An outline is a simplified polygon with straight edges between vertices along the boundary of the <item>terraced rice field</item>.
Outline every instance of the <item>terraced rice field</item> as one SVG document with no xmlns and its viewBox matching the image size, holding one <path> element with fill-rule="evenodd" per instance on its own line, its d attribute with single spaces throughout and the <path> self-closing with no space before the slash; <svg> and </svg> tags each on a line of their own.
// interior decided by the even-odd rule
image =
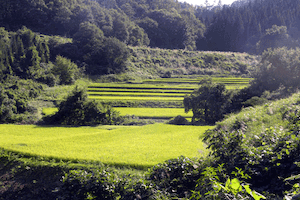
<svg viewBox="0 0 300 200">
<path fill-rule="evenodd" d="M 117 100 L 124 101 L 132 100 L 137 101 L 182 101 L 184 97 L 192 92 L 199 87 L 198 83 L 204 78 L 202 76 L 197 78 L 163 78 L 150 80 L 146 80 L 140 83 L 94 83 L 88 86 L 88 90 L 89 98 L 94 99 L 106 101 L 113 101 Z M 224 83 L 228 89 L 240 89 L 249 85 L 250 78 L 242 78 L 214 77 L 211 81 L 219 83 Z"/>
<path fill-rule="evenodd" d="M 121 107 L 115 107 L 114 109 L 119 112 L 121 116 L 132 115 L 142 118 L 147 119 L 170 119 L 180 115 L 188 119 L 191 119 L 193 115 L 192 112 L 186 113 L 185 113 L 183 108 L 141 108 Z M 54 114 L 59 110 L 56 108 L 43 108 L 42 114 L 46 115 L 50 115 Z"/>
</svg>

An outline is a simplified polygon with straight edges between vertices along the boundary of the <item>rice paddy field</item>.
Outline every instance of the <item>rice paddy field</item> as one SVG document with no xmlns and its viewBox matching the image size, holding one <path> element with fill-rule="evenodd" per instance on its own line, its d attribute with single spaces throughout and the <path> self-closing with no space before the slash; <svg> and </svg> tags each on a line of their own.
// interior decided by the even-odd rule
<svg viewBox="0 0 300 200">
<path fill-rule="evenodd" d="M 114 165 L 139 167 L 146 168 L 173 158 L 181 156 L 194 157 L 205 156 L 207 152 L 203 143 L 199 138 L 204 131 L 214 127 L 208 126 L 178 126 L 158 123 L 156 124 L 141 126 L 110 126 L 88 127 L 61 127 L 26 125 L 0 125 L 0 148 L 15 152 L 20 152 L 34 156 L 48 157 L 57 159 L 81 161 L 85 160 L 92 161 L 99 161 L 105 164 Z"/>
<path fill-rule="evenodd" d="M 122 116 L 129 115 L 134 115 L 141 118 L 151 119 L 169 119 L 180 115 L 188 118 L 192 118 L 192 112 L 188 113 L 185 113 L 183 107 L 183 100 L 185 96 L 193 92 L 200 85 L 198 84 L 204 77 L 199 76 L 197 77 L 169 78 L 149 79 L 142 82 L 122 83 L 92 83 L 88 85 L 87 91 L 89 98 L 106 103 L 113 103 L 120 102 L 122 103 L 114 106 L 115 110 L 119 111 Z M 250 78 L 228 77 L 212 77 L 211 80 L 217 83 L 222 83 L 226 85 L 227 89 L 240 89 L 249 85 Z M 57 109 L 53 108 L 43 108 L 43 114 L 47 115 L 55 113 Z M 143 102 L 143 106 L 131 106 L 138 102 Z M 173 103 L 172 106 L 169 105 Z"/>
<path fill-rule="evenodd" d="M 105 164 L 146 168 L 173 158 L 181 156 L 194 157 L 205 156 L 207 151 L 203 143 L 199 138 L 207 129 L 214 128 L 210 126 L 178 126 L 161 123 L 141 126 L 109 126 L 87 127 L 63 127 L 11 125 L 0 125 L 0 148 L 15 152 L 21 152 L 29 155 L 75 161 L 87 160 L 90 161 L 98 161 Z M 157 102 L 178 102 L 182 103 L 184 97 L 192 92 L 200 86 L 198 84 L 201 78 L 170 78 L 147 80 L 142 82 L 124 83 L 90 83 L 87 90 L 89 98 L 105 102 L 123 101 L 125 106 L 121 107 L 115 106 L 114 109 L 118 111 L 122 116 L 131 115 L 147 119 L 161 119 L 168 120 L 179 115 L 183 116 L 190 120 L 193 112 L 185 113 L 183 106 L 175 107 L 156 107 L 150 103 Z M 228 89 L 241 88 L 246 87 L 251 79 L 243 78 L 234 78 L 214 77 L 211 81 L 225 84 Z M 134 102 L 144 102 L 149 103 L 150 107 L 133 107 L 128 104 L 129 101 Z M 43 114 L 48 115 L 56 112 L 58 108 L 43 108 Z"/>
<path fill-rule="evenodd" d="M 114 109 L 118 111 L 119 111 L 122 116 L 124 116 L 128 114 L 129 113 L 132 115 L 138 116 L 144 118 L 172 118 L 177 116 L 180 115 L 187 118 L 192 118 L 193 114 L 192 112 L 186 113 L 185 113 L 183 108 L 138 108 L 122 107 L 118 107 Z"/>
<path fill-rule="evenodd" d="M 105 102 L 114 101 L 156 101 L 183 101 L 184 97 L 192 92 L 199 87 L 199 83 L 202 79 L 207 77 L 198 77 L 190 78 L 166 78 L 152 79 L 146 80 L 142 82 L 136 83 L 93 83 L 88 86 L 88 94 L 91 99 L 101 100 Z M 221 83 L 225 84 L 227 89 L 241 89 L 249 85 L 251 78 L 225 77 L 213 77 L 212 81 L 217 83 Z"/>
</svg>

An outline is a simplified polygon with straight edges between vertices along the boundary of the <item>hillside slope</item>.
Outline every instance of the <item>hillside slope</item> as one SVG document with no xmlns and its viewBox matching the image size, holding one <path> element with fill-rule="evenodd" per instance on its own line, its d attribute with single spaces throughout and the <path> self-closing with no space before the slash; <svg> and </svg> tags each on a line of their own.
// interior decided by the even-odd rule
<svg viewBox="0 0 300 200">
<path fill-rule="evenodd" d="M 257 191 L 262 192 L 269 192 L 275 194 L 282 195 L 284 191 L 290 190 L 294 184 L 299 182 L 299 178 L 288 178 L 300 174 L 299 161 L 299 143 L 300 139 L 299 130 L 299 125 L 300 93 L 297 93 L 288 98 L 270 102 L 260 106 L 244 108 L 239 114 L 232 114 L 222 121 L 218 123 L 215 129 L 207 132 L 204 139 L 209 145 L 213 152 L 212 154 L 218 158 L 220 163 L 224 163 L 225 168 L 229 171 L 233 170 L 237 167 L 252 177 L 250 182 Z"/>
<path fill-rule="evenodd" d="M 144 47 L 128 47 L 131 55 L 126 64 L 126 71 L 122 76 L 111 75 L 105 76 L 111 78 L 107 80 L 121 81 L 128 80 L 160 78 L 181 77 L 187 75 L 193 76 L 202 75 L 221 75 L 225 76 L 227 75 L 236 76 L 251 77 L 260 59 L 260 56 L 252 55 L 246 53 L 228 52 L 197 51 L 181 50 L 175 50 Z"/>
</svg>

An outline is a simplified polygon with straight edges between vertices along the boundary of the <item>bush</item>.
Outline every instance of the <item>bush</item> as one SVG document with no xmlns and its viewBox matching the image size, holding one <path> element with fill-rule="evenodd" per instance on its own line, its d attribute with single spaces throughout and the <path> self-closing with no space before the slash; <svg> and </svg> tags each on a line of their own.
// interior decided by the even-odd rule
<svg viewBox="0 0 300 200">
<path fill-rule="evenodd" d="M 182 156 L 180 158 L 174 159 L 169 160 L 161 164 L 154 166 L 150 171 L 148 176 L 152 183 L 156 186 L 157 190 L 161 190 L 170 194 L 177 195 L 177 197 L 185 197 L 189 195 L 191 190 L 195 188 L 197 181 L 201 176 L 200 174 L 204 167 L 204 165 L 200 163 L 200 161 L 190 159 L 186 157 Z"/>
<path fill-rule="evenodd" d="M 105 199 L 115 199 L 115 191 L 114 193 L 115 187 L 113 181 L 109 180 L 110 173 L 103 171 L 88 172 L 83 170 L 73 170 L 68 173 L 66 173 L 62 180 L 62 185 L 61 190 L 62 188 L 63 193 L 59 199 L 67 199 L 65 200 L 71 199 L 75 200 L 92 199 L 100 200 Z"/>
<path fill-rule="evenodd" d="M 56 58 L 56 62 L 53 68 L 52 69 L 52 73 L 57 76 L 59 77 L 59 83 L 62 84 L 72 84 L 74 83 L 77 78 L 78 80 L 80 70 L 78 69 L 77 65 L 70 60 L 61 56 L 57 56 Z"/>
<path fill-rule="evenodd" d="M 169 121 L 168 123 L 170 124 L 179 125 L 188 125 L 190 124 L 188 120 L 184 117 L 180 115 L 177 116 Z"/>
<path fill-rule="evenodd" d="M 51 124 L 74 125 L 78 126 L 83 125 L 90 125 L 107 124 L 111 125 L 112 124 L 117 124 L 121 119 L 118 113 L 109 106 L 99 103 L 94 100 L 89 100 L 87 97 L 86 91 L 81 89 L 81 90 L 76 87 L 70 96 L 68 96 L 66 100 L 60 103 L 57 114 L 56 112 L 53 116 L 43 118 L 45 122 Z"/>
<path fill-rule="evenodd" d="M 296 165 L 300 161 L 299 157 L 300 149 L 299 120 L 300 118 L 299 105 L 298 105 L 276 108 L 282 113 L 282 123 L 276 122 L 272 125 L 266 128 L 260 129 L 255 129 L 252 124 L 255 119 L 252 118 L 248 121 L 244 121 L 249 117 L 248 113 L 244 113 L 245 119 L 237 119 L 224 127 L 219 126 L 214 130 L 210 130 L 205 133 L 204 141 L 208 144 L 212 155 L 215 159 L 217 164 L 223 164 L 226 174 L 231 174 L 237 166 L 251 177 L 250 183 L 254 189 L 260 192 L 264 191 L 270 193 L 277 195 L 283 195 L 283 191 L 292 189 L 293 184 L 287 184 L 285 179 L 293 175 L 300 173 L 300 168 Z M 266 112 L 273 108 L 264 107 Z M 263 118 L 260 123 L 264 123 Z M 252 130 L 250 133 L 247 129 Z M 227 128 L 231 126 L 233 128 Z"/>
<path fill-rule="evenodd" d="M 66 200 L 72 199 L 76 200 L 91 199 L 100 200 L 104 199 L 115 200 L 113 199 L 126 200 L 151 199 L 155 196 L 161 195 L 159 191 L 155 191 L 152 184 L 148 181 L 137 179 L 129 175 L 126 177 L 119 177 L 110 173 L 109 171 L 105 170 L 92 170 L 88 171 L 80 170 L 71 170 L 62 177 L 62 184 L 59 199 Z"/>
<path fill-rule="evenodd" d="M 11 76 L 4 80 L 2 84 L 0 84 L 0 123 L 12 123 L 24 121 L 33 121 L 31 120 L 26 120 L 26 118 L 33 118 L 30 116 L 36 112 L 36 109 L 28 105 L 28 101 L 29 101 L 37 97 L 40 93 L 43 87 L 39 84 L 31 80 L 23 80 L 16 77 Z"/>
</svg>

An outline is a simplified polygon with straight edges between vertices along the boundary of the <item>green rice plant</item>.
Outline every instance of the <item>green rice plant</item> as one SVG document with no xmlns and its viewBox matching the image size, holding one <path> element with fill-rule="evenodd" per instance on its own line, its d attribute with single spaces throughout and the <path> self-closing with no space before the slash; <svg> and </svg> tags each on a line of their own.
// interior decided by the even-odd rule
<svg viewBox="0 0 300 200">
<path fill-rule="evenodd" d="M 177 93 L 168 93 L 170 94 L 164 93 L 141 93 L 138 91 L 134 92 L 113 92 L 115 93 L 108 92 L 104 92 L 98 91 L 100 92 L 87 92 L 88 95 L 95 96 L 95 95 L 100 96 L 118 96 L 122 97 L 126 96 L 133 97 L 183 97 L 187 94 Z"/>
<path fill-rule="evenodd" d="M 140 117 L 157 117 L 172 118 L 177 116 L 180 115 L 184 117 L 190 118 L 194 115 L 193 114 L 192 112 L 186 113 L 184 112 L 184 108 L 130 108 L 122 107 L 113 108 L 118 111 L 119 111 L 122 116 L 129 115 L 134 115 Z"/>
<path fill-rule="evenodd" d="M 0 126 L 0 147 L 7 150 L 35 156 L 77 161 L 99 161 L 105 164 L 118 165 L 125 166 L 148 167 L 182 155 L 189 157 L 195 157 L 204 156 L 208 153 L 203 143 L 199 138 L 205 130 L 214 128 L 210 126 L 179 126 L 163 124 L 156 124 L 144 126 L 131 126 L 127 127 L 121 126 L 76 127 L 56 127 L 48 126 L 20 125 L 4 124 Z"/>
<path fill-rule="evenodd" d="M 89 95 L 90 100 L 91 99 L 100 100 L 123 100 L 121 101 L 127 100 L 144 101 L 183 101 L 183 98 L 185 97 L 144 97 L 126 96 L 121 96 L 123 97 L 117 96 L 95 96 Z"/>
<path fill-rule="evenodd" d="M 148 93 L 189 93 L 193 92 L 194 89 L 181 89 L 177 90 L 167 89 L 143 89 L 125 88 L 88 88 L 87 91 L 90 92 L 108 92 L 112 93 L 117 92 L 126 92 L 130 93 L 131 92 Z"/>
<path fill-rule="evenodd" d="M 192 89 L 196 86 L 194 85 L 189 84 L 185 85 L 173 85 L 162 83 L 164 84 L 153 83 L 155 84 L 148 84 L 138 83 L 140 84 L 134 83 L 93 83 L 88 86 L 88 89 L 101 88 L 110 88 L 119 89 L 117 88 L 124 89 L 168 89 L 172 90 L 177 89 L 175 90 L 180 89 L 184 90 L 188 89 Z"/>
</svg>

